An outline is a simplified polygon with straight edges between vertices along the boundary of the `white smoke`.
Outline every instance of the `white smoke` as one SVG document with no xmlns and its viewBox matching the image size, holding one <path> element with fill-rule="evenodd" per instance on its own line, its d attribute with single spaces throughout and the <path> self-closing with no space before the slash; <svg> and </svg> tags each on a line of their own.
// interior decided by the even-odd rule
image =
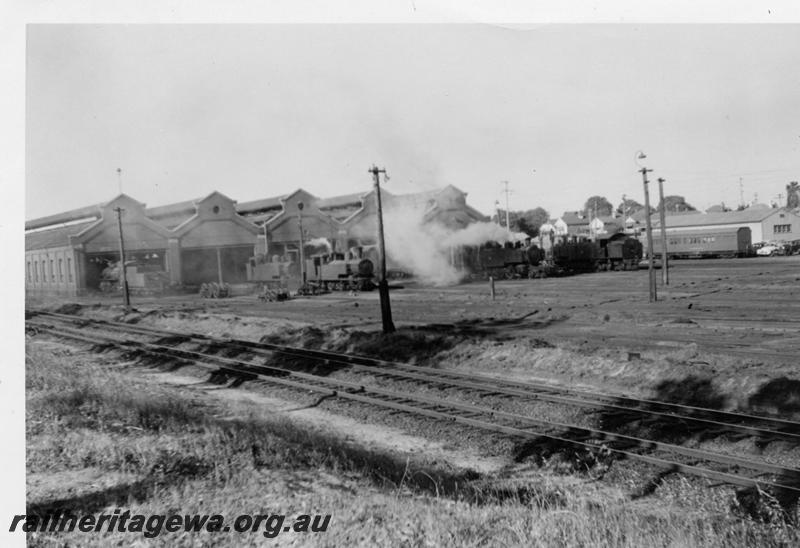
<svg viewBox="0 0 800 548">
<path fill-rule="evenodd" d="M 318 238 L 314 238 L 307 241 L 305 243 L 306 246 L 319 247 L 324 247 L 328 254 L 332 253 L 332 246 L 328 239 L 323 237 Z"/>
<path fill-rule="evenodd" d="M 423 282 L 437 286 L 451 285 L 459 282 L 464 275 L 451 264 L 451 253 L 453 249 L 463 246 L 477 246 L 490 241 L 501 243 L 527 238 L 524 233 L 513 233 L 495 223 L 481 222 L 473 223 L 462 229 L 452 230 L 440 224 L 424 222 L 424 210 L 418 207 L 409 206 L 399 207 L 395 206 L 384 210 L 384 228 L 386 244 L 387 260 L 411 272 Z M 363 239 L 375 239 L 373 234 L 360 234 Z"/>
</svg>

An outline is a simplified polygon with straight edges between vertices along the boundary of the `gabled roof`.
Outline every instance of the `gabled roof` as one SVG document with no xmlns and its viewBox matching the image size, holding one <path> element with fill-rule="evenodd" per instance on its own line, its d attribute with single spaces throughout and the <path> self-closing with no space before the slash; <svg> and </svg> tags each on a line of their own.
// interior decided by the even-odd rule
<svg viewBox="0 0 800 548">
<path fill-rule="evenodd" d="M 590 223 L 590 219 L 584 216 L 582 217 L 580 212 L 571 211 L 569 212 L 564 212 L 561 218 L 568 226 L 575 225 L 587 225 Z"/>
<path fill-rule="evenodd" d="M 318 199 L 317 205 L 319 209 L 328 209 L 348 207 L 360 207 L 365 197 L 370 194 L 371 190 L 368 191 L 327 198 Z"/>
<path fill-rule="evenodd" d="M 668 215 L 665 220 L 667 227 L 679 227 L 712 225 L 753 223 L 760 222 L 779 211 L 783 210 L 769 208 L 765 209 L 758 208 L 756 209 L 747 209 L 740 211 L 705 213 L 701 213 L 682 215 Z M 655 215 L 651 218 L 653 223 L 660 226 L 658 215 Z"/>
<path fill-rule="evenodd" d="M 79 233 L 97 222 L 97 220 L 91 220 L 44 230 L 27 232 L 25 235 L 25 251 L 32 250 L 50 248 L 66 246 L 70 245 L 69 237 Z"/>
<path fill-rule="evenodd" d="M 273 209 L 282 209 L 282 201 L 286 199 L 289 195 L 282 195 L 280 196 L 238 203 L 236 207 L 237 212 L 242 215 L 249 214 L 261 211 Z"/>
<path fill-rule="evenodd" d="M 196 199 L 160 206 L 148 208 L 145 210 L 145 214 L 149 217 L 154 219 L 181 214 L 193 214 L 196 209 L 196 203 L 201 199 Z"/>
</svg>

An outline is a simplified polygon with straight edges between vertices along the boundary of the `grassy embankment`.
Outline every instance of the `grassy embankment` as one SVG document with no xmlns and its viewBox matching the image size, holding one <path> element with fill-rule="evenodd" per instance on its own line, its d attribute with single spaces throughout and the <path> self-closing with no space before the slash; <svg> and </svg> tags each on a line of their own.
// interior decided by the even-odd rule
<svg viewBox="0 0 800 548">
<path fill-rule="evenodd" d="M 110 513 L 117 508 L 143 514 L 168 513 L 191 514 L 333 514 L 327 532 L 315 534 L 283 533 L 271 542 L 256 533 L 169 533 L 148 541 L 160 545 L 262 545 L 266 542 L 328 545 L 497 546 L 784 546 L 800 542 L 798 530 L 779 518 L 777 510 L 764 514 L 773 520 L 744 518 L 732 501 L 710 510 L 680 504 L 656 506 L 587 494 L 581 486 L 543 475 L 538 482 L 509 490 L 474 474 L 417 466 L 403 457 L 366 450 L 322 434 L 301 430 L 282 418 L 267 418 L 226 403 L 210 402 L 189 391 L 138 378 L 120 367 L 106 367 L 100 359 L 55 345 L 28 344 L 27 371 L 27 467 L 31 486 L 27 510 L 45 512 L 52 506 L 64 506 L 77 513 Z M 39 533 L 30 535 L 31 546 L 66 542 L 72 545 L 126 545 L 143 539 L 137 533 L 44 535 Z"/>
</svg>

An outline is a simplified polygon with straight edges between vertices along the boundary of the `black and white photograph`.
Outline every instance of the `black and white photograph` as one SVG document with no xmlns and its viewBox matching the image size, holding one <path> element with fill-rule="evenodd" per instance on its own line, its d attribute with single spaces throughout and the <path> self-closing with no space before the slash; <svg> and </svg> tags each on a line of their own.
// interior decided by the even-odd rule
<svg viewBox="0 0 800 548">
<path fill-rule="evenodd" d="M 800 23 L 771 23 L 765 7 L 755 20 L 639 20 L 635 18 L 494 20 L 475 8 L 462 18 L 413 0 L 402 19 L 235 20 L 202 21 L 35 17 L 20 24 L 20 132 L 22 179 L 8 178 L 20 196 L 8 203 L 25 218 L 16 222 L 6 325 L 21 349 L 4 366 L 19 377 L 0 379 L 1 396 L 14 393 L 6 437 L 21 498 L 4 502 L 3 527 L 12 541 L 31 546 L 297 546 L 788 547 L 800 542 Z"/>
</svg>

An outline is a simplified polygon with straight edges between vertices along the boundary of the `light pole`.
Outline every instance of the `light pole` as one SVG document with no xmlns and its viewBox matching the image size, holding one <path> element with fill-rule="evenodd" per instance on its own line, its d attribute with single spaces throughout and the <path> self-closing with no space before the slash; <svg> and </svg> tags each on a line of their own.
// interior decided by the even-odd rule
<svg viewBox="0 0 800 548">
<path fill-rule="evenodd" d="M 386 173 L 386 169 L 379 169 L 374 165 L 368 171 L 373 174 L 375 194 L 376 194 L 377 218 L 378 237 L 380 269 L 380 278 L 378 286 L 381 310 L 383 333 L 386 334 L 396 331 L 392 319 L 390 301 L 389 297 L 388 282 L 386 276 L 386 259 L 381 197 L 379 182 L 379 173 Z"/>
<path fill-rule="evenodd" d="M 640 173 L 641 171 L 643 180 L 645 203 L 646 234 L 647 244 L 648 266 L 649 290 L 649 301 L 653 302 L 657 301 L 653 252 L 652 229 L 651 224 L 647 173 L 653 171 L 641 165 Z M 639 159 L 645 159 L 646 155 L 640 150 L 637 155 L 637 166 Z"/>
<path fill-rule="evenodd" d="M 509 197 L 510 191 L 508 187 L 510 183 L 507 181 L 502 181 L 505 187 L 504 191 L 506 196 L 506 227 L 509 232 L 510 230 L 510 220 Z"/>
<path fill-rule="evenodd" d="M 663 188 L 664 178 L 658 178 L 659 188 L 660 205 L 659 209 L 661 229 L 662 247 L 662 285 L 669 285 L 668 268 L 668 259 L 667 254 L 668 254 L 666 233 L 665 208 Z"/>
<path fill-rule="evenodd" d="M 298 209 L 299 240 L 299 254 L 300 272 L 301 286 L 304 286 L 306 282 L 304 248 L 304 239 L 302 219 L 302 213 L 304 206 L 303 202 L 299 202 L 297 205 Z"/>
</svg>

